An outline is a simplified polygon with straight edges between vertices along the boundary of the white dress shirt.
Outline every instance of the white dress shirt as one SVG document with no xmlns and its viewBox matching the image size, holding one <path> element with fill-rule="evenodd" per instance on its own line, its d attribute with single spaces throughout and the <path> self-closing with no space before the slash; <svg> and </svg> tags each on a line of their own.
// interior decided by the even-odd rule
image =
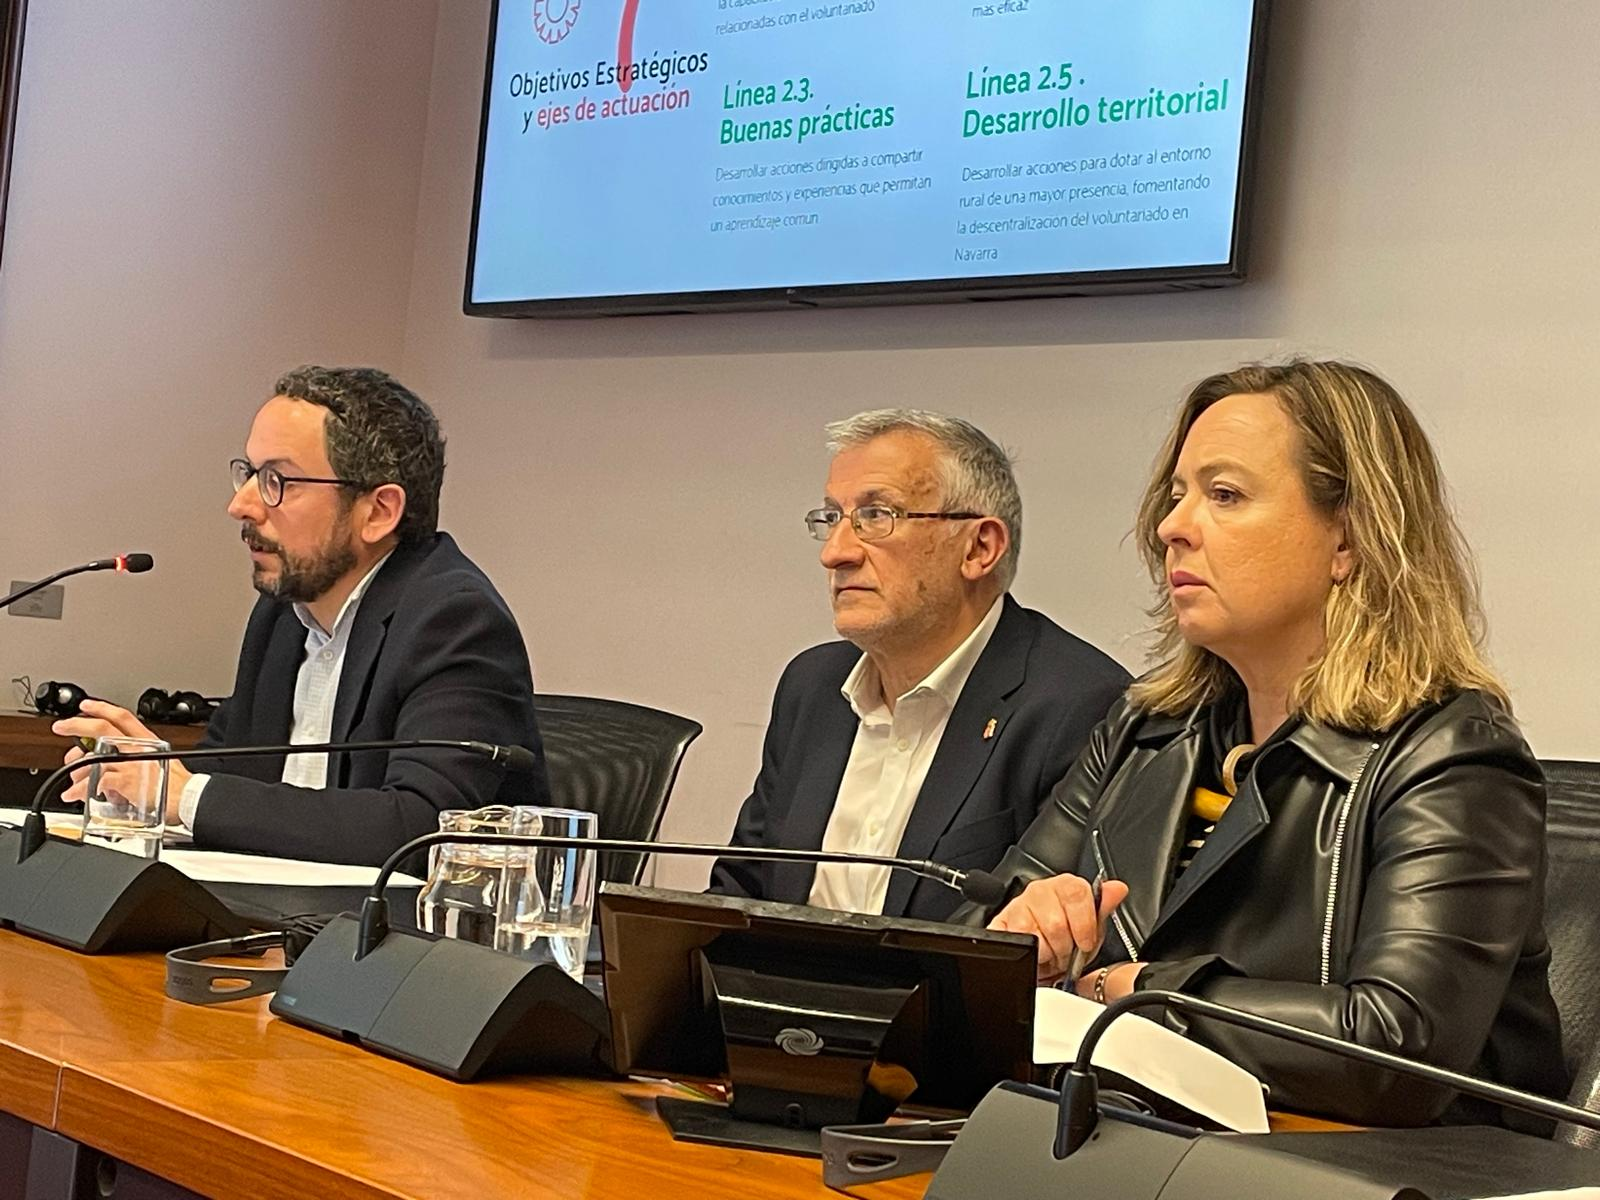
<svg viewBox="0 0 1600 1200">
<path fill-rule="evenodd" d="M 304 603 L 293 604 L 294 612 L 306 630 L 305 654 L 296 677 L 289 743 L 294 744 L 316 744 L 330 741 L 336 699 L 349 639 L 360 602 L 371 582 L 389 558 L 386 553 L 358 583 L 341 608 L 330 631 L 323 630 Z M 329 755 L 325 753 L 288 754 L 280 782 L 316 790 L 326 786 Z M 193 774 L 186 783 L 180 797 L 179 817 L 183 826 L 191 831 L 209 774 Z"/>
<path fill-rule="evenodd" d="M 998 624 L 1004 603 L 1001 596 L 969 636 L 919 683 L 897 699 L 892 714 L 884 698 L 880 674 L 867 655 L 862 656 L 840 689 L 860 722 L 822 842 L 822 850 L 895 855 L 957 699 Z M 890 878 L 889 867 L 842 864 L 818 864 L 809 898 L 810 905 L 846 911 L 882 913 Z"/>
</svg>

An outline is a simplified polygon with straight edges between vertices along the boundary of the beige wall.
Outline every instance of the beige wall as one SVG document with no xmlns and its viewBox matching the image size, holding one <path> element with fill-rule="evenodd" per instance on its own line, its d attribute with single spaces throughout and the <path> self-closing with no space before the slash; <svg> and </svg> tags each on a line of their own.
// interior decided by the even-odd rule
<svg viewBox="0 0 1600 1200">
<path fill-rule="evenodd" d="M 1019 452 L 1028 537 L 1017 594 L 1135 666 L 1146 590 L 1123 534 L 1166 414 L 1188 381 L 1240 359 L 1292 350 L 1351 356 L 1378 366 L 1410 397 L 1437 441 L 1484 574 L 1495 659 L 1509 677 L 1531 741 L 1543 756 L 1600 757 L 1595 539 L 1600 235 L 1591 200 L 1600 172 L 1588 85 L 1600 9 L 1586 0 L 1543 3 L 1277 0 L 1250 284 L 1220 293 L 922 308 L 549 323 L 469 320 L 459 315 L 488 6 L 483 0 L 429 6 L 386 3 L 141 3 L 138 18 L 87 1 L 35 0 L 11 230 L 0 282 L 0 431 L 10 452 L 1 482 L 0 574 L 142 543 L 163 562 L 148 580 L 80 580 L 60 626 L 0 617 L 0 667 L 137 686 L 158 681 L 225 687 L 248 594 L 216 482 L 252 399 L 285 362 L 362 357 L 395 367 L 440 410 L 452 447 L 444 522 L 497 580 L 524 624 L 541 689 L 619 696 L 688 713 L 707 725 L 682 774 L 667 834 L 720 837 L 755 772 L 772 684 L 791 653 L 830 634 L 821 571 L 798 520 L 821 488 L 820 423 L 869 404 L 922 404 L 968 415 Z M 663 881 L 694 882 L 703 865 L 667 863 Z M 62 501 L 32 498 L 53 479 L 69 481 Z"/>
<path fill-rule="evenodd" d="M 400 363 L 436 0 L 136 0 L 33 0 L 30 6 L 0 298 L 0 585 L 126 549 L 153 553 L 157 570 L 139 579 L 92 576 L 70 581 L 60 623 L 0 615 L 0 673 L 75 680 L 102 695 L 130 703 L 146 685 L 227 692 L 252 591 L 227 504 L 226 461 L 240 451 L 253 409 L 281 370 L 307 360 Z"/>
</svg>

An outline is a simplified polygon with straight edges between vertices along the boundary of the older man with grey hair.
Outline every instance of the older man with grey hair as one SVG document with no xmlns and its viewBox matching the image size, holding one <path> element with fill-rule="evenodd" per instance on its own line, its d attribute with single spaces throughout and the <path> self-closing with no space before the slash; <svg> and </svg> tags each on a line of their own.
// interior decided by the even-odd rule
<svg viewBox="0 0 1600 1200">
<path fill-rule="evenodd" d="M 1130 678 L 1111 658 L 1009 597 L 1021 541 L 1021 504 L 1011 462 L 1003 450 L 968 421 L 914 409 L 868 411 L 826 427 L 832 459 L 823 504 L 805 517 L 827 570 L 836 630 L 845 640 L 810 648 L 790 662 L 777 687 L 759 777 L 737 820 L 732 845 L 823 849 L 930 859 L 964 868 L 991 868 L 1025 828 Z M 711 887 L 718 892 L 846 910 L 943 920 L 960 898 L 937 884 L 876 866 L 751 863 L 729 858 L 715 864 Z"/>
</svg>

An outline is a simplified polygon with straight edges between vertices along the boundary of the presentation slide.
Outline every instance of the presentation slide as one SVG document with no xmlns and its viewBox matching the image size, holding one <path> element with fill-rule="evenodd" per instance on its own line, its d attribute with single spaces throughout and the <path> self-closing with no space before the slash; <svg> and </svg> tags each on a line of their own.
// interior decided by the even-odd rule
<svg viewBox="0 0 1600 1200">
<path fill-rule="evenodd" d="M 470 299 L 478 303 L 1208 266 L 1231 262 L 1253 9 L 1250 0 L 534 0 L 499 0 L 494 31 Z"/>
</svg>

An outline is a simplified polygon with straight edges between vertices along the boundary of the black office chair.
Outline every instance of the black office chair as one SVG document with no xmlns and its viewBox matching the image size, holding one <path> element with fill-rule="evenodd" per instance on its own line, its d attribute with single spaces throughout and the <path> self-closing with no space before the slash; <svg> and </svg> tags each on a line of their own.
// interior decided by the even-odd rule
<svg viewBox="0 0 1600 1200">
<path fill-rule="evenodd" d="M 1600 892 L 1600 763 L 1575 761 L 1546 761 L 1548 872 L 1546 886 L 1546 925 L 1552 948 L 1550 984 L 1561 1018 L 1566 1060 L 1574 1080 L 1568 1099 L 1577 1106 L 1600 1111 L 1600 918 L 1595 901 Z M 1600 1134 L 1563 1124 L 1557 1128 L 1556 1139 L 1575 1145 L 1600 1148 Z"/>
<path fill-rule="evenodd" d="M 649 840 L 656 836 L 685 751 L 704 728 L 699 723 L 678 715 L 625 702 L 590 697 L 536 694 L 535 706 L 553 805 L 596 812 L 600 837 Z M 599 857 L 599 880 L 635 884 L 643 870 L 643 855 L 606 852 Z"/>
</svg>

